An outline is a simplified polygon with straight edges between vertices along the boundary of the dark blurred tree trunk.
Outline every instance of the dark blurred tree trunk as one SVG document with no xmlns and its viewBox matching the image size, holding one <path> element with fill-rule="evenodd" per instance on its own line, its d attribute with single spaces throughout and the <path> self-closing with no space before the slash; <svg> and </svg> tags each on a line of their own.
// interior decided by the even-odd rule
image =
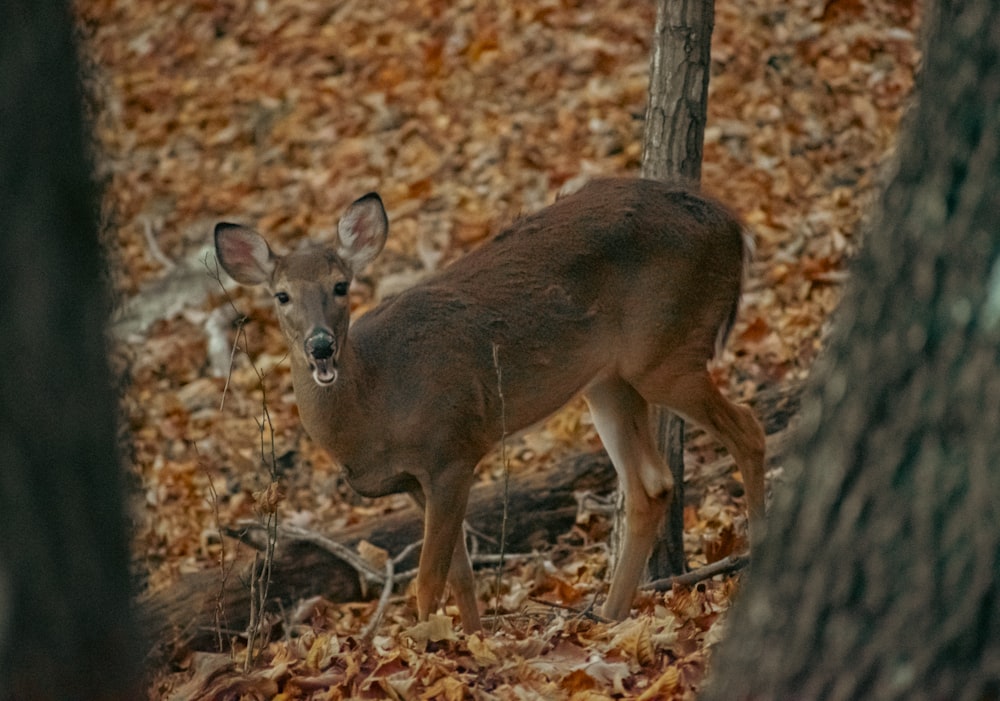
<svg viewBox="0 0 1000 701">
<path fill-rule="evenodd" d="M 700 179 L 710 66 L 711 37 L 714 23 L 714 0 L 658 0 L 656 27 L 652 49 L 649 98 L 643 136 L 642 176 L 658 180 L 683 179 L 697 183 Z M 682 419 L 659 408 L 656 413 L 660 451 L 667 460 L 674 478 L 675 488 L 667 517 L 662 525 L 660 538 L 650 558 L 650 575 L 656 579 L 683 572 L 686 568 L 683 543 L 684 473 L 684 425 Z"/>
<path fill-rule="evenodd" d="M 135 656 L 129 610 L 128 555 L 122 508 L 121 470 L 117 452 L 115 405 L 102 330 L 107 310 L 97 229 L 95 192 L 85 151 L 81 96 L 69 3 L 5 0 L 0 7 L 0 179 L 0 520 L 0 699 L 135 699 Z"/>
<path fill-rule="evenodd" d="M 788 487 L 777 494 L 764 541 L 755 551 L 753 568 L 713 663 L 714 676 L 704 699 L 997 699 L 1000 692 L 1000 5 L 990 0 L 964 0 L 928 8 L 929 45 L 918 87 L 919 105 L 906 126 L 900 145 L 898 171 L 883 197 L 879 220 L 854 268 L 851 289 L 835 321 L 839 330 L 812 382 L 811 398 L 803 401 L 801 437 L 788 468 Z"/>
</svg>

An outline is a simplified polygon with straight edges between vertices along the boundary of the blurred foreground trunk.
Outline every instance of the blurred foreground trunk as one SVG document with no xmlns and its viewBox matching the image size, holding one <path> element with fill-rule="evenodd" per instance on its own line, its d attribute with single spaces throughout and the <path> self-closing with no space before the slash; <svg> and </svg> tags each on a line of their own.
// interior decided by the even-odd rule
<svg viewBox="0 0 1000 701">
<path fill-rule="evenodd" d="M 728 623 L 726 637 L 712 662 L 714 674 L 703 699 L 995 699 L 1000 697 L 1000 143 L 1000 6 L 991 0 L 940 3 L 926 13 L 931 38 L 918 86 L 919 105 L 904 129 L 897 174 L 882 199 L 880 216 L 854 269 L 851 289 L 836 319 L 837 333 L 803 403 L 801 437 L 786 462 L 789 488 L 777 493 L 764 542 L 755 551 L 751 574 Z"/>
<path fill-rule="evenodd" d="M 85 144 L 72 19 L 68 3 L 6 0 L 0 8 L 0 181 L 0 524 L 0 700 L 135 700 L 136 654 L 129 608 L 128 555 L 122 504 L 122 476 L 117 450 L 116 409 L 103 332 L 107 310 L 96 216 L 97 206 Z"/>
</svg>

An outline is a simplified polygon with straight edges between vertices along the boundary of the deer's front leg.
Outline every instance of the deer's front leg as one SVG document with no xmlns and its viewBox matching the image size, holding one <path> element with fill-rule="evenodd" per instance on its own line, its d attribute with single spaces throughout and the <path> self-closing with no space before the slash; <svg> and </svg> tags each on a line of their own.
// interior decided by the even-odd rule
<svg viewBox="0 0 1000 701">
<path fill-rule="evenodd" d="M 469 635 L 482 629 L 477 601 L 474 575 L 466 544 L 465 527 L 462 527 L 453 552 L 448 579 L 450 585 L 458 606 L 464 632 Z"/>
<path fill-rule="evenodd" d="M 416 582 L 418 615 L 420 620 L 426 620 L 431 612 L 436 610 L 441 600 L 449 572 L 466 633 L 481 629 L 475 601 L 473 574 L 464 542 L 463 521 L 473 474 L 471 469 L 455 468 L 430 478 L 423 487 L 423 494 L 414 494 L 415 499 L 424 506 L 424 539 L 420 557 Z"/>
</svg>

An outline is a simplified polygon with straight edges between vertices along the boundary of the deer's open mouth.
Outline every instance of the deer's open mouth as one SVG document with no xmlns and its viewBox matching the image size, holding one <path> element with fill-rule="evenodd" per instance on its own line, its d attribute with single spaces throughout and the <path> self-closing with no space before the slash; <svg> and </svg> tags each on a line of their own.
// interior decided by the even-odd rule
<svg viewBox="0 0 1000 701">
<path fill-rule="evenodd" d="M 329 334 L 321 331 L 311 335 L 305 342 L 305 349 L 315 382 L 321 386 L 327 386 L 336 381 L 337 377 L 335 346 L 334 338 Z"/>
<path fill-rule="evenodd" d="M 337 371 L 333 364 L 332 359 L 316 359 L 311 359 L 312 373 L 314 379 L 317 384 L 321 386 L 326 386 L 334 383 L 337 378 Z"/>
</svg>

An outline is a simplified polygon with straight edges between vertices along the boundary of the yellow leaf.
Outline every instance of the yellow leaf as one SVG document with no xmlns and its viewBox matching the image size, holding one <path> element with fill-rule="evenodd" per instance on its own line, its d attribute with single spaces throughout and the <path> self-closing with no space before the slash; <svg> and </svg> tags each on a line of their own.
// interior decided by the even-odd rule
<svg viewBox="0 0 1000 701">
<path fill-rule="evenodd" d="M 427 621 L 419 622 L 402 633 L 418 644 L 425 644 L 429 641 L 438 642 L 445 640 L 457 640 L 458 636 L 454 631 L 452 619 L 448 616 L 432 614 Z"/>
<path fill-rule="evenodd" d="M 479 664 L 485 666 L 491 666 L 497 664 L 500 660 L 487 641 L 480 633 L 476 633 L 467 638 L 467 645 L 475 660 Z"/>
</svg>

